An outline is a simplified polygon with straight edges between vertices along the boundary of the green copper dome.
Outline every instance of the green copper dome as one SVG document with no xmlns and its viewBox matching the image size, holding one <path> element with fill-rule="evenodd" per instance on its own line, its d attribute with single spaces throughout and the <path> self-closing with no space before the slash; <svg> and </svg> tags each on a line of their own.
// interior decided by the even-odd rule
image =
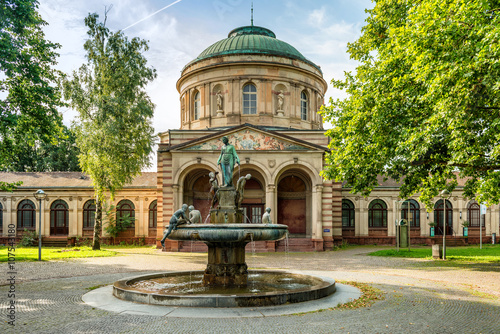
<svg viewBox="0 0 500 334">
<path fill-rule="evenodd" d="M 194 60 L 189 64 L 205 59 L 218 56 L 238 54 L 261 54 L 285 57 L 293 59 L 300 60 L 309 64 L 321 71 L 318 66 L 303 56 L 299 51 L 289 44 L 276 38 L 276 35 L 270 30 L 262 27 L 254 26 L 244 26 L 233 30 L 229 33 L 227 38 L 217 42 L 207 48 Z"/>
</svg>

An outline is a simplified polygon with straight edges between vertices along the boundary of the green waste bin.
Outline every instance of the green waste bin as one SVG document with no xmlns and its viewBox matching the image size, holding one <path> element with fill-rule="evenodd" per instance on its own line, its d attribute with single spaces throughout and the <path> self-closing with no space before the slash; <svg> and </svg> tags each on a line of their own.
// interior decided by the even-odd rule
<svg viewBox="0 0 500 334">
<path fill-rule="evenodd" d="M 408 226 L 406 225 L 401 225 L 399 228 L 399 233 L 400 247 L 404 248 L 407 247 L 408 247 Z"/>
</svg>

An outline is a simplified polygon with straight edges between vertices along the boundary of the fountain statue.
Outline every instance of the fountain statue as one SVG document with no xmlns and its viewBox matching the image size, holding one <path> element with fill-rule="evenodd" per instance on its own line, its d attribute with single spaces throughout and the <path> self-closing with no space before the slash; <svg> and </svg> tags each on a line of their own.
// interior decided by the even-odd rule
<svg viewBox="0 0 500 334">
<path fill-rule="evenodd" d="M 245 183 L 251 178 L 251 174 L 240 177 L 234 188 L 232 178 L 235 164 L 239 164 L 239 158 L 233 145 L 230 144 L 227 137 L 222 137 L 223 145 L 217 164 L 222 168 L 222 187 L 218 187 L 215 172 L 209 173 L 213 196 L 217 198 L 217 205 L 210 210 L 210 224 L 192 224 L 180 226 L 174 229 L 168 237 L 174 240 L 197 240 L 205 242 L 208 247 L 208 263 L 203 278 L 203 284 L 209 286 L 247 286 L 248 271 L 245 261 L 245 245 L 252 241 L 265 240 L 279 240 L 285 237 L 287 230 L 287 225 L 253 224 L 245 223 L 245 217 L 241 204 L 243 200 Z"/>
<path fill-rule="evenodd" d="M 221 167 L 222 185 L 220 188 L 215 171 L 209 173 L 210 191 L 212 197 L 209 224 L 200 224 L 200 218 L 192 207 L 185 205 L 173 214 L 166 232 L 162 240 L 162 246 L 166 238 L 184 241 L 203 241 L 208 247 L 208 262 L 204 273 L 188 272 L 155 274 L 115 282 L 113 292 L 117 298 L 150 304 L 177 306 L 193 306 L 218 307 L 277 305 L 316 299 L 332 294 L 335 290 L 335 282 L 327 282 L 315 277 L 278 272 L 258 271 L 251 272 L 252 279 L 249 283 L 249 273 L 245 258 L 245 247 L 249 242 L 260 241 L 275 241 L 284 239 L 288 231 L 286 225 L 272 223 L 270 215 L 271 208 L 267 208 L 263 217 L 264 223 L 245 223 L 245 216 L 241 204 L 243 200 L 245 183 L 251 178 L 250 174 L 238 178 L 234 188 L 232 177 L 235 163 L 239 165 L 239 159 L 234 146 L 230 144 L 227 137 L 222 137 L 223 145 L 217 164 Z M 193 283 L 193 279 L 199 279 L 199 283 Z M 193 287 L 186 290 L 186 286 Z"/>
</svg>

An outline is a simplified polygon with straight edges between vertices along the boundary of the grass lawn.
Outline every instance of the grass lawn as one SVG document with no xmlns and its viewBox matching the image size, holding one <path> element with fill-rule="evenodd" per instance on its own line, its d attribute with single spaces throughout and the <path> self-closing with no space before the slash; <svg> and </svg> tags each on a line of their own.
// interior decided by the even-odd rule
<svg viewBox="0 0 500 334">
<path fill-rule="evenodd" d="M 500 245 L 484 245 L 481 250 L 478 245 L 474 246 L 460 247 L 446 247 L 446 259 L 452 261 L 459 261 L 481 263 L 500 263 Z M 432 259 L 431 245 L 424 248 L 412 248 L 410 252 L 407 248 L 402 249 L 398 252 L 394 249 L 382 250 L 367 254 L 373 256 L 400 257 Z"/>
<path fill-rule="evenodd" d="M 42 247 L 42 261 L 53 260 L 57 260 L 73 258 L 102 257 L 117 256 L 117 252 L 109 250 L 94 251 L 89 247 L 81 246 L 83 247 L 66 248 Z M 9 257 L 15 256 L 15 262 L 26 261 L 38 261 L 38 247 L 23 247 L 15 248 L 15 252 L 8 252 L 8 247 L 0 247 L 0 262 L 7 262 Z"/>
</svg>

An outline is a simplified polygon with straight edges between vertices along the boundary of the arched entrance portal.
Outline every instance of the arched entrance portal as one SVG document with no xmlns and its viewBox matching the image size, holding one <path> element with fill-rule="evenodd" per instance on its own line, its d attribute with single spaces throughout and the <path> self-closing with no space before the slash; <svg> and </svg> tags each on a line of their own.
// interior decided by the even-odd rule
<svg viewBox="0 0 500 334">
<path fill-rule="evenodd" d="M 203 223 L 208 215 L 209 215 L 211 200 L 210 190 L 209 175 L 208 175 L 210 171 L 205 169 L 196 169 L 198 170 L 191 171 L 186 177 L 184 181 L 183 188 L 183 204 L 193 205 L 195 209 L 200 211 L 202 217 Z M 176 211 L 181 207 L 173 209 Z"/>
<path fill-rule="evenodd" d="M 233 177 L 233 184 L 236 186 L 239 177 L 243 177 L 248 174 L 252 174 L 252 178 L 247 181 L 244 188 L 244 198 L 241 206 L 244 211 L 245 219 L 245 223 L 261 223 L 263 214 L 265 209 L 265 195 L 264 186 L 265 182 L 260 172 L 246 167 L 235 173 Z"/>
<path fill-rule="evenodd" d="M 300 236 L 306 236 L 307 232 L 308 209 L 310 206 L 311 196 L 310 187 L 308 187 L 307 177 L 301 173 L 292 171 L 284 174 L 278 184 L 278 224 L 284 224 L 288 226 L 289 232 L 291 235 Z"/>
</svg>

